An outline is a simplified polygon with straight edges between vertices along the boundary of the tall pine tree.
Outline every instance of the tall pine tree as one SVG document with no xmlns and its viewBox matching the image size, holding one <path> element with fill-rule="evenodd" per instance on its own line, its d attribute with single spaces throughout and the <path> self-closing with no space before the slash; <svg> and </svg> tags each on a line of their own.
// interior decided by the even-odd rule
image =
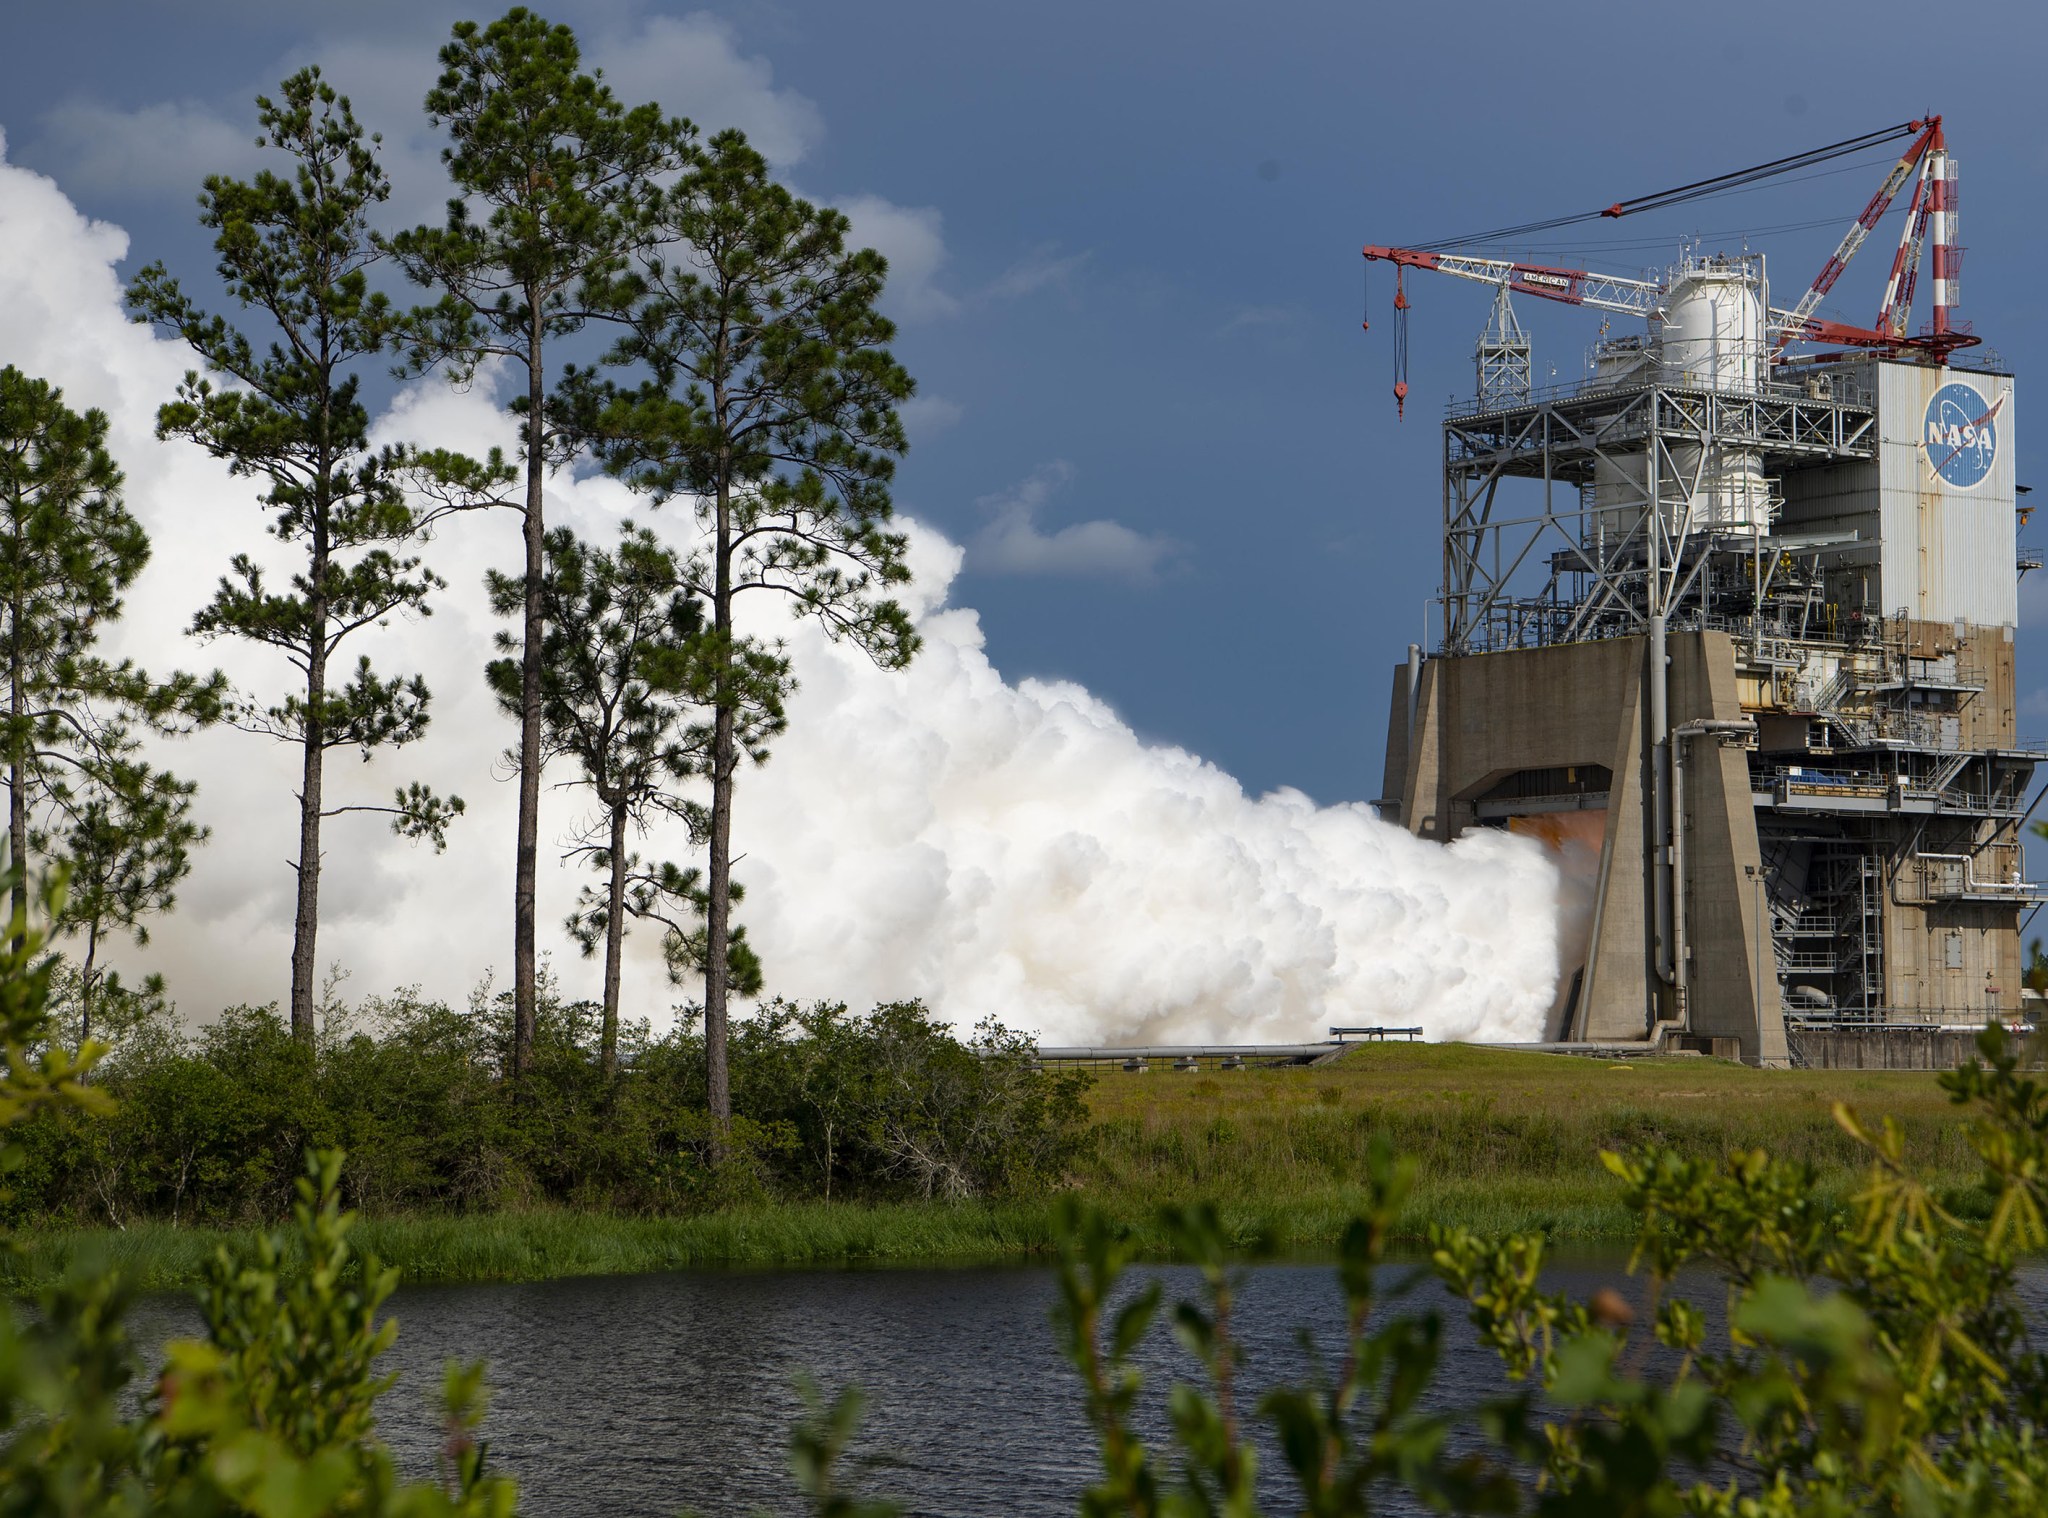
<svg viewBox="0 0 2048 1518">
<path fill-rule="evenodd" d="M 444 365 L 463 378 L 488 361 L 503 362 L 524 380 L 512 403 L 522 434 L 524 544 L 518 807 L 514 878 L 514 1074 L 529 1064 L 536 1014 L 536 893 L 544 696 L 545 475 L 574 446 L 549 406 L 551 347 L 597 314 L 616 314 L 620 276 L 652 234 L 648 205 L 654 180 L 682 166 L 693 130 L 650 104 L 627 110 L 593 72 L 585 72 L 573 32 L 519 6 L 488 26 L 460 22 L 440 54 L 443 72 L 425 100 L 429 116 L 451 138 L 442 155 L 455 187 L 444 225 L 416 227 L 388 244 L 413 279 L 442 293 L 439 302 L 412 314 L 407 336 L 415 368 Z"/>
<path fill-rule="evenodd" d="M 912 379 L 887 350 L 895 329 L 877 308 L 887 264 L 873 249 L 846 250 L 847 218 L 803 201 L 772 180 L 765 161 L 736 130 L 719 133 L 661 202 L 661 242 L 677 251 L 635 272 L 632 327 L 610 357 L 617 363 L 644 367 L 653 377 L 636 390 L 584 381 L 578 400 L 606 463 L 656 500 L 685 499 L 706 531 L 705 548 L 690 561 L 689 586 L 710 607 L 712 657 L 703 695 L 712 708 L 704 998 L 709 1102 L 721 1126 L 731 1115 L 727 1058 L 733 797 L 747 723 L 780 704 L 789 673 L 774 652 L 740 633 L 734 612 L 740 599 L 781 603 L 893 668 L 908 662 L 919 643 L 908 616 L 888 592 L 908 580 L 904 537 L 890 530 L 894 463 L 907 447 L 897 408 L 914 391 Z"/>
<path fill-rule="evenodd" d="M 75 855 L 79 873 L 62 929 L 106 920 L 136 931 L 144 914 L 168 907 L 176 881 L 188 870 L 187 849 L 204 835 L 189 821 L 190 786 L 142 759 L 143 735 L 181 733 L 219 716 L 223 681 L 180 674 L 160 683 L 127 661 L 110 662 L 95 649 L 150 555 L 147 535 L 122 501 L 122 473 L 106 446 L 108 422 L 103 412 L 74 412 L 57 389 L 10 366 L 0 369 L 0 642 L 7 659 L 7 692 L 0 746 L 6 769 L 8 858 L 21 866 L 13 878 L 12 907 L 18 919 L 26 910 L 29 872 L 55 855 Z M 102 867 L 120 858 L 152 861 L 146 870 Z M 91 933 L 86 980 L 90 991 L 99 935 Z"/>
<path fill-rule="evenodd" d="M 203 637 L 231 636 L 276 649 L 297 671 L 294 688 L 274 703 L 245 699 L 234 717 L 241 726 L 298 748 L 301 772 L 290 1012 L 294 1036 L 309 1044 L 314 1036 L 323 825 L 341 812 L 383 813 L 401 834 L 443 845 L 445 827 L 463 806 L 416 783 L 396 789 L 389 804 L 331 802 L 326 790 L 326 756 L 340 747 L 372 752 L 416 741 L 428 727 L 429 691 L 419 675 L 379 676 L 366 656 L 342 663 L 345 640 L 396 616 L 426 615 L 429 594 L 443 585 L 412 550 L 429 524 L 405 488 L 422 461 L 405 448 L 372 449 L 355 364 L 387 350 L 399 315 L 369 284 L 368 269 L 382 255 L 370 236 L 369 215 L 389 192 L 376 150 L 344 99 L 311 67 L 285 80 L 276 99 L 258 97 L 261 140 L 287 159 L 286 173 L 260 172 L 252 181 L 210 176 L 201 197 L 201 223 L 215 232 L 218 273 L 230 296 L 265 328 L 255 337 L 193 303 L 160 263 L 143 270 L 128 293 L 136 316 L 182 336 L 204 362 L 159 414 L 159 435 L 188 437 L 241 474 L 264 480 L 272 534 L 296 552 L 287 583 L 275 584 L 253 555 L 239 554 L 192 628 Z"/>
<path fill-rule="evenodd" d="M 600 1058 L 605 1076 L 615 1074 L 623 944 L 628 918 L 657 919 L 666 927 L 663 952 L 674 970 L 694 963 L 696 924 L 673 914 L 694 911 L 700 891 L 698 875 L 667 862 L 645 862 L 629 850 L 630 838 L 661 819 L 684 826 L 694 841 L 702 835 L 705 812 L 680 791 L 700 771 L 708 735 L 689 693 L 704 646 L 701 603 L 681 589 L 680 566 L 674 554 L 643 529 L 627 528 L 614 552 L 594 547 L 564 528 L 549 531 L 543 582 L 543 760 L 572 760 L 597 806 L 568 851 L 604 874 L 604 890 L 585 887 L 568 927 L 588 955 L 602 947 L 604 962 Z M 508 712 L 517 713 L 523 693 L 523 661 L 518 637 L 501 632 L 498 646 L 507 655 L 488 666 L 489 682 Z M 493 573 L 487 579 L 493 607 L 503 617 L 524 614 L 525 577 Z M 758 988 L 759 967 L 742 941 L 736 945 L 737 973 Z"/>
</svg>

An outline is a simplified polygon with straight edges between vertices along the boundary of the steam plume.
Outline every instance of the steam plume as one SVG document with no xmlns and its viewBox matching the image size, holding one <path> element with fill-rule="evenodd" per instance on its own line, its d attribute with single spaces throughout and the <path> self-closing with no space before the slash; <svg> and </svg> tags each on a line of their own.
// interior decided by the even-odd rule
<svg viewBox="0 0 2048 1518">
<path fill-rule="evenodd" d="M 1105 704 L 1071 683 L 1005 682 L 986 657 L 976 613 L 947 603 L 962 552 L 936 531 L 912 523 L 916 607 L 927 648 L 907 672 L 885 675 L 804 625 L 786 629 L 802 686 L 772 762 L 742 775 L 735 828 L 747 922 L 776 993 L 854 1002 L 917 995 L 963 1026 L 989 1015 L 1059 1042 L 1291 1040 L 1319 1036 L 1328 1023 L 1422 1024 L 1434 1038 L 1536 1038 L 1556 982 L 1557 874 L 1542 848 L 1496 833 L 1441 849 L 1380 822 L 1362 805 L 1319 807 L 1292 790 L 1250 799 L 1227 774 L 1178 749 L 1144 744 Z M 508 953 L 512 793 L 500 759 L 512 735 L 479 678 L 495 623 L 482 600 L 482 570 L 517 557 L 511 519 L 457 522 L 429 552 L 450 586 L 431 618 L 392 626 L 372 652 L 386 666 L 422 670 L 437 696 L 433 733 L 423 744 L 359 767 L 337 754 L 331 785 L 377 799 L 413 777 L 465 794 L 471 809 L 438 859 L 358 820 L 330 824 L 322 959 L 348 966 L 356 994 L 416 982 L 428 993 L 458 999 Z M 133 507 L 152 533 L 157 555 L 131 601 L 116 646 L 156 667 L 219 665 L 254 690 L 279 690 L 281 668 L 235 644 L 200 648 L 178 635 L 233 551 L 263 547 L 255 491 L 188 447 L 153 440 L 153 414 L 188 364 L 186 353 L 125 321 L 115 269 L 126 234 L 82 217 L 52 182 L 0 161 L 0 357 L 109 412 Z M 289 750 L 223 731 L 178 746 L 166 759 L 201 784 L 200 811 L 215 833 L 149 955 L 189 1015 L 282 995 L 288 957 L 294 772 Z M 512 439 L 483 382 L 468 395 L 424 385 L 402 393 L 380 426 L 384 434 L 479 450 Z M 606 539 L 636 504 L 611 481 L 559 480 L 551 517 Z M 592 992 L 596 978 L 557 930 L 581 880 L 566 868 L 544 874 L 541 911 L 565 991 Z M 665 1023 L 672 1001 L 650 936 L 629 940 L 628 1011 Z M 549 792 L 543 842 L 570 830 L 578 796 Z M 687 536 L 688 516 L 672 509 L 649 520 L 666 535 Z M 683 840 L 653 838 L 642 849 L 687 859 Z"/>
</svg>

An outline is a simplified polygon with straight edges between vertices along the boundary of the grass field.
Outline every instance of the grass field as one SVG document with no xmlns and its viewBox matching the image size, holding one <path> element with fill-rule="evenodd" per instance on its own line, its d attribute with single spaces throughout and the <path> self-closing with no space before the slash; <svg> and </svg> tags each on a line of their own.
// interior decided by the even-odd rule
<svg viewBox="0 0 2048 1518">
<path fill-rule="evenodd" d="M 1753 1147 L 1813 1164 L 1823 1194 L 1847 1195 L 1864 1169 L 1863 1153 L 1831 1116 L 1838 1100 L 1872 1120 L 1890 1115 L 1905 1128 L 1914 1160 L 1944 1187 L 1967 1187 L 1978 1173 L 1957 1115 L 1931 1073 L 1760 1071 L 1704 1057 L 1611 1062 L 1455 1045 L 1375 1044 L 1320 1068 L 1220 1073 L 1113 1072 L 1100 1077 L 1090 1098 L 1100 1138 L 1083 1184 L 1122 1211 L 1139 1212 L 1187 1195 L 1215 1197 L 1247 1220 L 1270 1219 L 1303 1243 L 1333 1242 L 1359 1189 L 1367 1143 L 1380 1132 L 1419 1164 L 1419 1183 L 1407 1228 L 1416 1237 L 1433 1220 L 1495 1231 L 1542 1228 L 1560 1241 L 1613 1242 L 1632 1234 L 1616 1183 L 1599 1164 L 1599 1151 L 1665 1145 L 1705 1157 Z"/>
<path fill-rule="evenodd" d="M 1358 1200 L 1368 1142 L 1382 1131 L 1419 1165 L 1419 1184 L 1404 1231 L 1418 1242 L 1430 1222 L 1461 1223 L 1490 1233 L 1542 1228 L 1562 1247 L 1614 1247 L 1630 1238 L 1630 1222 L 1598 1151 L 1661 1144 L 1706 1157 L 1754 1147 L 1812 1163 L 1822 1195 L 1846 1197 L 1864 1167 L 1858 1148 L 1831 1118 L 1832 1103 L 1844 1100 L 1866 1117 L 1899 1120 L 1917 1164 L 1943 1187 L 1967 1188 L 1977 1174 L 1954 1111 L 1930 1074 L 1890 1072 L 1763 1072 L 1701 1057 L 1615 1063 L 1456 1045 L 1365 1045 L 1329 1067 L 1229 1072 L 1103 1072 L 1090 1094 L 1098 1141 L 1074 1183 L 1159 1249 L 1152 1219 L 1164 1202 L 1213 1199 L 1240 1240 L 1270 1235 L 1297 1252 L 1333 1246 Z M 793 1203 L 739 1208 L 691 1218 L 635 1218 L 556 1212 L 364 1220 L 359 1241 L 415 1281 L 507 1280 L 725 1265 L 904 1264 L 1043 1256 L 1051 1247 L 1051 1201 L 1041 1199 L 991 1205 Z M 151 1289 L 190 1284 L 226 1233 L 147 1224 L 118 1232 L 28 1234 L 21 1258 L 0 1261 L 0 1286 L 20 1287 L 60 1271 L 82 1253 L 125 1267 Z"/>
</svg>

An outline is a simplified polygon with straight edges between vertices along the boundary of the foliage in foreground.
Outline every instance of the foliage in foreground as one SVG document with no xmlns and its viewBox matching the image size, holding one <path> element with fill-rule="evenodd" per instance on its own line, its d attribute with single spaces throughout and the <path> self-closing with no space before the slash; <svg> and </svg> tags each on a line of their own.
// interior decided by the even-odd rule
<svg viewBox="0 0 2048 1518">
<path fill-rule="evenodd" d="M 1954 1216 L 1907 1167 L 1897 1128 L 1868 1132 L 1844 1109 L 1838 1119 L 1871 1153 L 1870 1178 L 1847 1217 L 1815 1201 L 1810 1170 L 1747 1151 L 1710 1164 L 1664 1152 L 1607 1157 L 1642 1225 L 1634 1262 L 1647 1288 L 1640 1311 L 1611 1289 L 1583 1303 L 1542 1288 L 1543 1240 L 1437 1232 L 1434 1272 L 1467 1302 L 1478 1337 L 1502 1357 L 1506 1392 L 1471 1407 L 1450 1407 L 1434 1388 L 1445 1330 L 1438 1312 L 1385 1312 L 1422 1272 L 1390 1290 L 1386 1253 L 1414 1172 L 1376 1144 L 1365 1207 L 1346 1234 L 1338 1274 L 1347 1304 L 1342 1359 L 1244 1405 L 1244 1352 L 1231 1327 L 1236 1281 L 1224 1228 L 1210 1205 L 1172 1208 L 1164 1223 L 1206 1280 L 1205 1300 L 1177 1304 L 1172 1325 L 1205 1378 L 1167 1393 L 1168 1451 L 1147 1443 L 1134 1355 L 1162 1307 L 1159 1284 L 1128 1290 L 1131 1241 L 1102 1215 L 1069 1200 L 1062 1207 L 1057 1340 L 1079 1375 L 1102 1475 L 1079 1499 L 1083 1515 L 1256 1515 L 1274 1504 L 1319 1518 L 1349 1518 L 1417 1500 L 1436 1511 L 1498 1514 L 1820 1518 L 2041 1511 L 2048 1489 L 2048 1360 L 2033 1349 L 2014 1289 L 2019 1259 L 2048 1245 L 2048 1087 L 2025 1074 L 1995 1028 L 1981 1038 L 1982 1061 L 1944 1079 L 1984 1167 L 1982 1219 Z M 350 1249 L 337 1152 L 310 1155 L 289 1226 L 239 1261 L 220 1251 L 202 1295 L 207 1337 L 177 1344 L 140 1415 L 121 1409 L 131 1359 L 122 1324 L 128 1294 L 106 1271 L 83 1271 L 43 1294 L 32 1324 L 0 1309 L 0 1518 L 7 1514 L 510 1515 L 515 1489 L 483 1471 L 480 1367 L 450 1369 L 440 1479 L 403 1483 L 375 1432 L 376 1361 L 397 1330 L 376 1320 L 396 1275 Z M 19 912 L 0 951 L 0 1116 L 6 1169 L 19 1170 L 23 1127 L 61 1112 L 104 1125 L 111 1100 L 89 1077 L 103 1050 L 70 1052 L 47 1036 L 51 961 Z M 845 1493 L 837 1473 L 854 1441 L 859 1398 L 809 1395 L 791 1466 L 811 1512 L 842 1518 L 888 1518 L 894 1506 Z M 1270 1430 L 1282 1471 L 1262 1481 L 1254 1421 Z M 1695 1304 L 1678 1286 L 1712 1281 L 1721 1300 Z"/>
<path fill-rule="evenodd" d="M 353 1254 L 338 1197 L 339 1154 L 313 1157 L 298 1184 L 292 1226 L 266 1238 L 247 1261 L 218 1253 L 201 1297 L 207 1336 L 168 1345 L 166 1365 L 141 1415 L 126 1414 L 121 1399 L 134 1371 L 123 1319 L 131 1294 L 114 1275 L 85 1267 L 40 1295 L 35 1318 L 23 1323 L 10 1303 L 0 1307 L 0 1515 L 251 1515 L 291 1518 L 340 1513 L 413 1518 L 505 1518 L 516 1506 L 511 1485 L 486 1477 L 474 1431 L 482 1413 L 481 1368 L 450 1369 L 446 1389 L 446 1445 L 440 1482 L 401 1483 L 387 1449 L 375 1438 L 374 1401 L 389 1384 L 373 1367 L 397 1329 L 375 1321 L 397 1275 Z M 13 1136 L 30 1117 L 63 1110 L 103 1120 L 111 1103 L 87 1081 L 103 1049 L 90 1043 L 74 1055 L 47 1035 L 53 961 L 23 908 L 14 909 L 0 945 L 0 1040 L 7 1060 L 0 1090 L 0 1170 L 17 1171 L 22 1154 Z M 45 916 L 60 920 L 60 893 L 45 897 Z"/>
<path fill-rule="evenodd" d="M 1374 1512 L 1399 1490 L 1442 1512 L 1774 1518 L 2039 1512 L 2048 1506 L 2048 1360 L 2033 1347 L 2015 1289 L 2018 1261 L 2048 1244 L 2048 1086 L 2018 1073 L 2018 1057 L 1995 1027 L 1980 1037 L 1981 1059 L 1942 1080 L 1968 1121 L 1990 1204 L 1982 1221 L 1955 1217 L 1908 1167 L 1896 1126 L 1868 1132 L 1845 1107 L 1836 1116 L 1872 1159 L 1868 1180 L 1847 1217 L 1816 1200 L 1811 1170 L 1752 1150 L 1707 1163 L 1660 1151 L 1602 1159 L 1624 1182 L 1642 1230 L 1630 1268 L 1644 1277 L 1641 1311 L 1610 1289 L 1583 1303 L 1542 1287 L 1543 1238 L 1482 1239 L 1461 1228 L 1433 1234 L 1433 1272 L 1466 1302 L 1480 1341 L 1499 1353 L 1512 1390 L 1477 1406 L 1453 1409 L 1431 1395 L 1445 1329 L 1437 1312 L 1379 1317 L 1387 1245 L 1414 1172 L 1377 1145 L 1367 1206 L 1344 1240 L 1340 1276 L 1348 1309 L 1341 1365 L 1265 1395 L 1254 1410 L 1276 1441 L 1292 1492 L 1281 1508 L 1328 1518 Z M 1210 1207 L 1176 1209 L 1167 1221 L 1207 1281 L 1207 1302 L 1178 1305 L 1173 1327 L 1206 1372 L 1206 1386 L 1170 1390 L 1171 1454 L 1151 1450 L 1132 1428 L 1140 1386 L 1131 1356 L 1160 1307 L 1159 1287 L 1117 1292 L 1130 1250 L 1102 1217 L 1076 1205 L 1065 1222 L 1058 1321 L 1062 1349 L 1079 1372 L 1102 1453 L 1102 1478 L 1081 1500 L 1084 1515 L 1258 1514 L 1279 1485 L 1257 1481 L 1258 1454 L 1235 1398 L 1243 1355 L 1229 1329 L 1233 1287 L 1223 1230 Z M 1693 1302 L 1679 1283 L 1712 1282 L 1718 1300 Z"/>
<path fill-rule="evenodd" d="M 344 1200 L 379 1216 L 419 1211 L 464 1212 L 551 1205 L 669 1216 L 747 1199 L 997 1197 L 1042 1191 L 1065 1176 L 1087 1131 L 1081 1077 L 1033 1070 L 1027 1041 L 991 1027 L 967 1045 L 915 1003 L 885 1005 L 861 1016 L 834 1005 L 773 1005 L 736 1032 L 732 1072 L 746 1111 L 725 1165 L 711 1164 L 701 1039 L 686 1029 L 655 1040 L 626 1028 L 617 1069 L 606 1075 L 598 1008 L 544 997 L 528 1072 L 512 1081 L 510 998 L 479 996 L 467 1011 L 403 996 L 332 1018 L 314 1050 L 298 1044 L 274 1009 L 235 1009 L 189 1040 L 160 1009 L 129 1030 L 94 1076 L 94 1087 L 117 1100 L 112 1114 L 89 1122 L 71 1110 L 41 1113 L 16 1135 L 24 1160 L 0 1219 L 120 1227 L 142 1220 L 265 1225 L 284 1214 L 309 1152 L 339 1146 L 354 1156 L 342 1181 Z"/>
</svg>

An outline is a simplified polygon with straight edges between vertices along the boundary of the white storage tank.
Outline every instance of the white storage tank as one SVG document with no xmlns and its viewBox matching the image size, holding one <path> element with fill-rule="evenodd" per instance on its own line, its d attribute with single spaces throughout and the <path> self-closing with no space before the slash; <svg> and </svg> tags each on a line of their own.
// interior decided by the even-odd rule
<svg viewBox="0 0 2048 1518">
<path fill-rule="evenodd" d="M 1766 367 L 1764 311 L 1757 275 L 1746 265 L 1716 260 L 1680 267 L 1672 276 L 1660 324 L 1663 379 L 1668 384 L 1701 389 L 1753 391 L 1759 388 Z"/>
<path fill-rule="evenodd" d="M 1768 372 L 1762 270 L 1753 262 L 1715 258 L 1680 265 L 1668 274 L 1667 294 L 1655 334 L 1643 345 L 1624 339 L 1596 350 L 1594 387 L 1655 383 L 1679 389 L 1755 392 Z M 1659 505 L 1666 532 L 1677 537 L 1699 532 L 1762 534 L 1770 530 L 1770 490 L 1759 455 L 1738 446 L 1669 443 L 1659 483 Z M 1645 504 L 1646 460 L 1640 451 L 1604 453 L 1594 466 L 1593 511 L 1585 529 L 1589 546 L 1621 543 L 1639 528 Z"/>
<path fill-rule="evenodd" d="M 1667 449 L 1668 466 L 1661 472 L 1658 494 L 1666 533 L 1677 536 L 1704 531 L 1741 534 L 1769 533 L 1770 487 L 1757 454 L 1749 450 L 1722 445 L 1672 444 Z M 1647 459 L 1641 450 L 1602 456 L 1594 466 L 1593 510 L 1586 528 L 1587 543 L 1623 543 L 1639 525 L 1646 503 Z"/>
</svg>

